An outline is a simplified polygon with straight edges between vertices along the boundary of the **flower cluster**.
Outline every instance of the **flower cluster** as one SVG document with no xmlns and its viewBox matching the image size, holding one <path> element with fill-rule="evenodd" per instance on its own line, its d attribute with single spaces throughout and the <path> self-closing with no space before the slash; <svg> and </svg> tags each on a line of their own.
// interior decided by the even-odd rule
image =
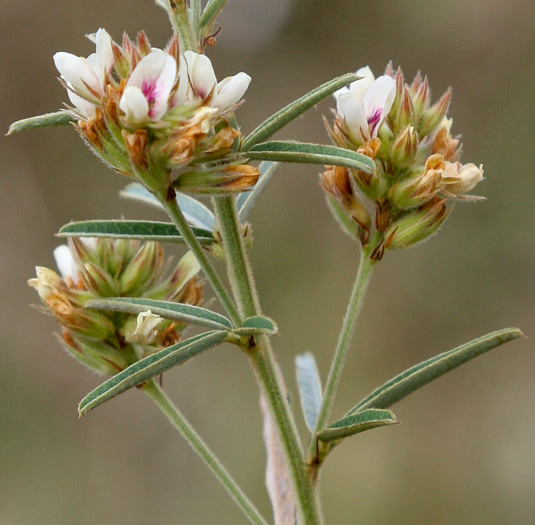
<svg viewBox="0 0 535 525">
<path fill-rule="evenodd" d="M 108 297 L 138 297 L 179 302 L 195 305 L 200 302 L 202 287 L 198 284 L 196 276 L 200 268 L 190 253 L 183 257 L 171 273 L 166 275 L 162 248 L 158 243 L 148 242 L 141 245 L 137 241 L 101 239 L 80 240 L 72 237 L 67 245 L 62 245 L 55 250 L 54 254 L 61 276 L 51 269 L 40 267 L 36 268 L 37 277 L 28 281 L 29 285 L 36 289 L 47 312 L 51 313 L 62 326 L 62 346 L 79 361 L 100 373 L 115 374 L 147 355 L 178 342 L 185 325 L 168 321 L 148 311 L 136 315 L 92 310 L 88 305 L 88 301 Z"/>
<path fill-rule="evenodd" d="M 337 106 L 334 126 L 328 129 L 333 140 L 339 146 L 356 151 L 372 159 L 375 165 L 374 173 L 340 167 L 328 167 L 321 177 L 321 182 L 333 211 L 348 233 L 359 238 L 363 245 L 367 245 L 374 228 L 382 238 L 373 257 L 380 258 L 386 248 L 405 247 L 427 238 L 441 226 L 448 214 L 447 199 L 479 199 L 467 195 L 483 177 L 482 167 L 471 163 L 463 165 L 459 161 L 461 146 L 459 139 L 451 136 L 452 120 L 446 117 L 452 91 L 447 91 L 435 104 L 431 104 L 431 95 L 427 79 L 417 75 L 411 85 L 405 83 L 400 68 L 395 73 L 389 66 L 384 74 L 376 79 L 368 66 L 357 71 L 361 78 L 334 94 Z M 373 225 L 371 212 L 362 197 L 369 199 L 375 207 Z"/>
<path fill-rule="evenodd" d="M 231 117 L 232 113 L 238 106 L 251 80 L 249 76 L 242 72 L 218 82 L 209 57 L 188 50 L 181 54 L 179 47 L 179 38 L 176 34 L 164 50 L 152 48 L 144 32 L 139 33 L 135 44 L 125 35 L 121 46 L 115 43 L 104 29 L 100 29 L 89 37 L 95 42 L 96 52 L 85 58 L 64 52 L 54 54 L 54 60 L 72 105 L 69 111 L 76 119 L 79 132 L 96 154 L 121 173 L 134 177 L 141 170 L 160 175 L 164 183 L 174 182 L 174 186 L 181 190 L 195 192 L 199 188 L 181 184 L 181 175 L 193 171 L 198 172 L 200 163 L 210 163 L 202 169 L 211 174 L 221 174 L 207 182 L 214 188 L 214 193 L 248 189 L 258 179 L 258 170 L 251 166 L 240 164 L 235 153 L 242 135 Z M 201 188 L 206 190 L 206 185 L 201 180 Z"/>
</svg>

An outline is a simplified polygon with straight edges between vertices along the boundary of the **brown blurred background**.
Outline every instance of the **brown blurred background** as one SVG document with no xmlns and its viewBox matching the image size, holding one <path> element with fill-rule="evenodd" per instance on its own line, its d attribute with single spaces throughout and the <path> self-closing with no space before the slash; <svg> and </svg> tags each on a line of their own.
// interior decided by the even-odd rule
<svg viewBox="0 0 535 525">
<path fill-rule="evenodd" d="M 254 77 L 238 119 L 246 133 L 279 108 L 328 79 L 367 64 L 379 75 L 388 61 L 402 65 L 408 80 L 420 69 L 428 75 L 436 98 L 452 84 L 454 132 L 464 134 L 464 162 L 484 163 L 486 180 L 476 188 L 488 201 L 476 204 L 459 203 L 439 235 L 418 248 L 388 254 L 376 271 L 342 381 L 334 416 L 339 416 L 373 388 L 414 363 L 498 328 L 517 325 L 532 337 L 535 317 L 533 167 L 535 140 L 535 3 L 526 0 L 420 1 L 231 0 L 220 21 L 223 29 L 216 48 L 210 52 L 219 79 L 242 70 Z M 56 323 L 28 307 L 38 296 L 25 285 L 36 264 L 53 267 L 54 234 L 65 221 L 98 218 L 163 218 L 158 213 L 119 199 L 117 194 L 127 181 L 108 171 L 84 146 L 71 128 L 57 128 L 1 138 L 0 321 L 0 524 L 240 524 L 246 522 L 224 491 L 146 398 L 133 390 L 78 421 L 75 405 L 100 380 L 66 356 L 53 338 Z M 334 452 L 323 473 L 322 493 L 327 523 L 334 525 L 373 524 L 535 524 L 535 363 L 532 339 L 514 342 L 465 366 L 393 408 L 403 424 L 354 437 Z M 256 240 L 252 257 L 265 312 L 278 321 L 281 335 L 274 342 L 298 411 L 292 360 L 297 352 L 314 351 L 324 380 L 356 269 L 357 247 L 341 233 L 328 211 L 317 183 L 317 167 L 283 167 L 251 216 Z M 105 26 L 115 39 L 146 29 L 154 45 L 163 46 L 170 34 L 165 13 L 148 0 L 66 1 L 0 1 L 1 66 L 0 71 L 0 129 L 6 131 L 11 121 L 58 109 L 67 97 L 57 78 L 51 55 L 61 49 L 85 56 L 93 49 L 83 35 Z M 264 457 L 256 386 L 244 358 L 232 348 L 220 347 L 164 377 L 169 392 L 267 516 L 270 508 L 262 486 Z M 327 141 L 320 117 L 329 113 L 329 100 L 293 124 L 279 136 L 308 141 Z"/>
</svg>

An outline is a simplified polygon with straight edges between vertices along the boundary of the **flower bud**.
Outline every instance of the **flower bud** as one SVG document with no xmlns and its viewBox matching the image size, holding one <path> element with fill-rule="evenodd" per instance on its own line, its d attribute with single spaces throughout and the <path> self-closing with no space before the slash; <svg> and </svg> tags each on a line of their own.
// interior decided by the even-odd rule
<svg viewBox="0 0 535 525">
<path fill-rule="evenodd" d="M 150 284 L 156 277 L 163 262 L 163 251 L 160 245 L 154 242 L 147 242 L 141 247 L 136 255 L 123 272 L 119 280 L 119 287 L 122 295 L 127 295 L 133 293 L 133 291 L 146 286 L 150 286 Z"/>
<path fill-rule="evenodd" d="M 413 105 L 411 96 L 408 87 L 404 86 L 402 91 L 400 104 L 396 115 L 394 121 L 394 132 L 396 132 L 403 129 L 405 126 L 414 124 L 416 122 L 415 111 Z"/>
<path fill-rule="evenodd" d="M 422 138 L 432 132 L 443 120 L 447 112 L 451 98 L 451 88 L 449 88 L 437 103 L 423 112 L 418 125 L 419 136 Z"/>
<path fill-rule="evenodd" d="M 404 248 L 417 243 L 429 237 L 439 229 L 447 217 L 446 201 L 436 198 L 413 212 L 412 212 L 393 222 L 385 235 L 388 240 L 388 248 Z"/>
<path fill-rule="evenodd" d="M 416 118 L 419 119 L 425 109 L 429 106 L 430 100 L 430 91 L 427 77 L 425 77 L 423 81 L 418 84 L 417 89 L 414 89 L 415 83 L 411 86 L 411 90 L 413 105 L 415 113 Z"/>
<path fill-rule="evenodd" d="M 58 336 L 58 339 L 64 349 L 78 361 L 84 365 L 100 374 L 114 375 L 126 368 L 131 364 L 127 358 L 126 354 L 108 341 L 99 341 L 89 340 L 66 329 L 63 329 L 62 337 Z"/>
<path fill-rule="evenodd" d="M 402 167 L 407 167 L 411 165 L 415 159 L 419 144 L 418 134 L 413 125 L 408 125 L 401 130 L 391 147 L 391 153 L 390 157 L 393 164 Z"/>
<path fill-rule="evenodd" d="M 368 243 L 371 220 L 368 212 L 364 205 L 358 196 L 352 185 L 351 177 L 347 168 L 336 166 L 330 166 L 320 177 L 320 184 L 325 191 L 328 203 L 335 217 L 340 223 L 343 229 L 351 236 L 355 238 L 359 238 L 364 245 Z"/>
<path fill-rule="evenodd" d="M 85 263 L 81 271 L 83 281 L 87 288 L 89 290 L 96 295 L 103 297 L 112 297 L 118 295 L 117 285 L 114 281 L 110 274 L 98 266 L 92 263 Z"/>
<path fill-rule="evenodd" d="M 188 193 L 200 194 L 217 195 L 242 192 L 251 189 L 256 183 L 260 174 L 258 168 L 245 164 L 232 164 L 223 168 L 219 167 L 205 170 L 200 169 L 187 172 L 180 174 L 173 183 L 173 187 L 180 191 Z"/>
</svg>

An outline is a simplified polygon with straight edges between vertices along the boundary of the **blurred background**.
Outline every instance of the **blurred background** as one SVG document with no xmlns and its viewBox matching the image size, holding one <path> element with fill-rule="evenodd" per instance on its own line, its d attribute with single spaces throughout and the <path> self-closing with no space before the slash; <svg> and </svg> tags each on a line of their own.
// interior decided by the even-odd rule
<svg viewBox="0 0 535 525">
<path fill-rule="evenodd" d="M 459 204 L 437 237 L 414 249 L 388 253 L 376 270 L 345 371 L 333 417 L 340 416 L 373 388 L 417 362 L 496 329 L 517 325 L 532 337 L 535 318 L 535 221 L 533 159 L 535 144 L 535 3 L 524 0 L 388 1 L 231 0 L 219 21 L 223 29 L 215 49 L 208 50 L 219 79 L 243 70 L 254 78 L 237 117 L 246 133 L 279 108 L 323 82 L 367 64 L 379 76 L 390 59 L 411 80 L 419 69 L 428 75 L 435 99 L 453 85 L 453 132 L 464 135 L 464 162 L 484 163 L 486 180 L 476 188 L 486 202 Z M 106 170 L 67 126 L 0 138 L 1 215 L 0 242 L 0 345 L 0 524 L 240 524 L 246 522 L 225 492 L 144 395 L 132 390 L 78 421 L 76 404 L 100 379 L 67 357 L 54 339 L 55 321 L 29 308 L 39 298 L 26 284 L 36 265 L 54 267 L 52 250 L 60 241 L 53 235 L 67 221 L 100 218 L 164 218 L 156 212 L 117 198 L 127 180 Z M 360 434 L 336 450 L 324 468 L 321 495 L 328 524 L 535 524 L 535 363 L 532 339 L 512 342 L 452 373 L 394 407 L 402 425 Z M 315 352 L 324 381 L 359 259 L 357 246 L 342 234 L 327 208 L 317 182 L 318 168 L 288 166 L 279 171 L 251 216 L 256 241 L 251 255 L 265 312 L 279 322 L 280 336 L 273 342 L 298 411 L 292 359 L 297 352 Z M 116 40 L 145 28 L 156 46 L 164 46 L 170 35 L 166 14 L 149 0 L 25 1 L 0 0 L 1 65 L 0 70 L 0 129 L 21 118 L 56 110 L 67 100 L 51 58 L 60 49 L 87 57 L 94 47 L 83 35 L 104 26 Z M 245 359 L 232 347 L 221 347 L 164 376 L 166 389 L 267 516 L 270 510 L 263 483 L 264 454 L 256 386 Z M 320 142 L 328 140 L 320 118 L 330 112 L 328 100 L 288 127 L 278 137 Z"/>
</svg>

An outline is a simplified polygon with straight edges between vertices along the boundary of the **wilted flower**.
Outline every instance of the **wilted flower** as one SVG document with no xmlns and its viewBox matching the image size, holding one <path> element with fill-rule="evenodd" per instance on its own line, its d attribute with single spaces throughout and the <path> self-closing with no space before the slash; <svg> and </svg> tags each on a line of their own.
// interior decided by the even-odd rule
<svg viewBox="0 0 535 525">
<path fill-rule="evenodd" d="M 185 325 L 168 321 L 147 311 L 137 315 L 100 311 L 85 307 L 89 300 L 108 297 L 140 297 L 198 304 L 201 298 L 201 288 L 196 279 L 199 267 L 191 252 L 184 256 L 173 271 L 166 275 L 163 270 L 163 252 L 159 244 L 151 242 L 140 245 L 136 241 L 101 239 L 83 240 L 70 239 L 68 244 L 56 248 L 54 254 L 61 276 L 52 270 L 41 267 L 36 268 L 37 277 L 29 280 L 28 284 L 37 290 L 46 310 L 50 312 L 62 326 L 62 345 L 77 359 L 98 372 L 114 374 L 146 355 L 177 342 Z"/>
</svg>

